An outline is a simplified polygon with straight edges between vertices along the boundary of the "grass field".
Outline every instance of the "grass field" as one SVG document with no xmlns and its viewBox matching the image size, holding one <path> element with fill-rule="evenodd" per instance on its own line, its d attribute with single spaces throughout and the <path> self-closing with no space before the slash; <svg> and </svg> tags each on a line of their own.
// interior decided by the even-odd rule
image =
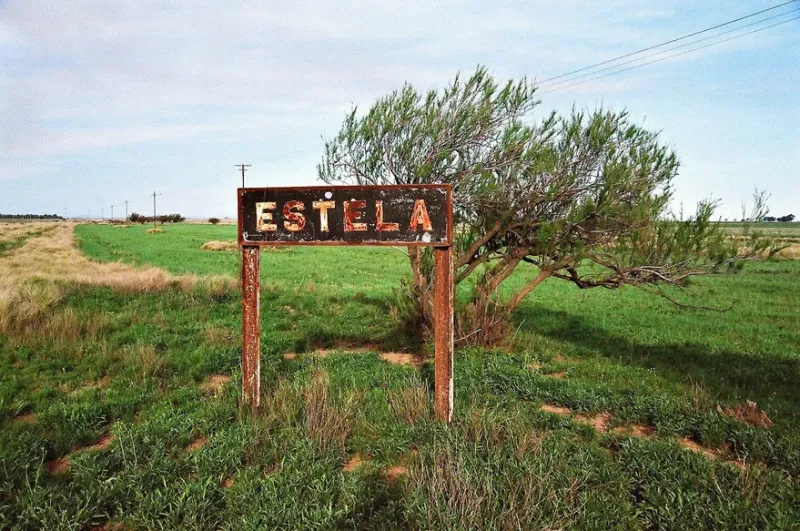
<svg viewBox="0 0 800 531">
<path fill-rule="evenodd" d="M 760 223 L 752 224 L 752 229 L 760 232 L 770 237 L 779 239 L 784 238 L 789 238 L 793 239 L 800 238 L 800 222 L 764 222 Z M 736 234 L 741 232 L 743 224 L 739 222 L 722 222 L 721 226 L 723 230 L 729 233 Z"/>
<path fill-rule="evenodd" d="M 800 261 L 749 263 L 741 274 L 698 279 L 692 289 L 700 301 L 729 311 L 684 310 L 634 289 L 582 291 L 557 280 L 548 281 L 521 307 L 508 349 L 461 349 L 456 352 L 456 420 L 449 428 L 433 421 L 431 395 L 433 375 L 427 346 L 415 344 L 396 329 L 391 314 L 392 291 L 409 272 L 405 256 L 393 248 L 298 248 L 262 252 L 262 407 L 256 414 L 239 408 L 240 298 L 231 282 L 206 280 L 204 275 L 238 276 L 238 253 L 200 250 L 205 241 L 235 239 L 235 226 L 167 225 L 163 234 L 146 234 L 145 228 L 83 225 L 74 229 L 87 260 L 77 274 L 42 242 L 65 246 L 69 228 L 1 237 L 0 275 L 17 275 L 2 296 L 26 303 L 0 306 L 0 400 L 0 528 L 33 529 L 212 529 L 436 528 L 441 529 L 800 529 Z M 41 274 L 26 253 L 50 264 Z M 519 271 L 511 281 L 522 282 L 529 271 Z"/>
</svg>

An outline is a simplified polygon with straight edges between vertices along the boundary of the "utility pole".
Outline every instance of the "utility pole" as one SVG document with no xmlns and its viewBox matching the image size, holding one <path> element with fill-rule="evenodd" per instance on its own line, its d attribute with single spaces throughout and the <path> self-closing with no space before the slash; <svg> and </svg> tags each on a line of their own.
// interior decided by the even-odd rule
<svg viewBox="0 0 800 531">
<path fill-rule="evenodd" d="M 101 220 L 103 220 L 103 222 L 105 218 L 104 217 L 104 209 L 105 208 L 101 207 Z"/>
<path fill-rule="evenodd" d="M 153 212 L 153 216 L 154 230 L 156 227 L 156 197 L 157 195 L 155 191 L 154 191 L 152 195 L 153 195 L 153 208 L 154 208 Z"/>
<path fill-rule="evenodd" d="M 114 214 L 113 209 L 114 211 L 114 206 L 112 205 L 110 206 L 111 212 L 111 221 L 115 220 L 114 219 Z"/>
<path fill-rule="evenodd" d="M 125 218 L 126 222 L 128 218 L 128 205 L 129 201 L 127 200 L 125 200 Z"/>
<path fill-rule="evenodd" d="M 245 186 L 245 174 L 246 168 L 248 168 L 252 166 L 249 164 L 239 164 L 234 166 L 237 167 L 241 169 L 242 181 L 242 188 L 246 187 Z"/>
</svg>

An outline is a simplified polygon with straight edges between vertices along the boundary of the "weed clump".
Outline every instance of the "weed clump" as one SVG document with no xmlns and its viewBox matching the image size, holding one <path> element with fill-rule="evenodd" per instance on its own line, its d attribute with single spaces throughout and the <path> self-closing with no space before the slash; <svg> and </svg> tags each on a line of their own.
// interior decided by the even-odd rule
<svg viewBox="0 0 800 531">
<path fill-rule="evenodd" d="M 321 370 L 315 370 L 304 390 L 305 400 L 305 425 L 307 436 L 314 441 L 318 448 L 324 452 L 331 450 L 343 450 L 347 439 L 352 431 L 356 414 L 360 401 L 359 396 L 352 392 L 343 397 L 333 396 L 330 391 L 330 384 L 328 374 Z"/>
</svg>

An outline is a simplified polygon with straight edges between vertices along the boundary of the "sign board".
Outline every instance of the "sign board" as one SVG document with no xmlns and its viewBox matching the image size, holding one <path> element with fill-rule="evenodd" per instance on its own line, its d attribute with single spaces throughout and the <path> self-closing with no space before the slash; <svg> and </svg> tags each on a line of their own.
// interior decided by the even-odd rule
<svg viewBox="0 0 800 531">
<path fill-rule="evenodd" d="M 453 240 L 452 204 L 451 187 L 442 185 L 393 186 L 274 188 L 251 188 L 239 190 L 239 245 L 341 245 L 450 246 Z"/>
<path fill-rule="evenodd" d="M 434 247 L 435 349 L 435 386 L 434 399 L 437 418 L 449 423 L 453 417 L 453 217 L 452 192 L 450 185 L 399 185 L 395 186 L 321 186 L 297 188 L 242 188 L 238 190 L 238 240 L 242 250 L 242 384 L 244 401 L 257 408 L 260 403 L 260 247 L 279 245 L 378 245 Z"/>
</svg>

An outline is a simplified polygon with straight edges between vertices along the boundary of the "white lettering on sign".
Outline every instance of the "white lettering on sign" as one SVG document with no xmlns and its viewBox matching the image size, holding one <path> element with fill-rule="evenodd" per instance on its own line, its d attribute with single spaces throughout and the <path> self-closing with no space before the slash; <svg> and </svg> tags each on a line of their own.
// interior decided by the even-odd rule
<svg viewBox="0 0 800 531">
<path fill-rule="evenodd" d="M 277 225 L 273 223 L 267 223 L 273 220 L 273 216 L 270 210 L 276 210 L 276 202 L 256 202 L 256 210 L 257 230 L 260 232 L 273 232 L 277 230 Z"/>
<path fill-rule="evenodd" d="M 342 201 L 344 213 L 343 220 L 345 232 L 367 231 L 367 223 L 363 221 L 363 212 L 366 207 L 366 200 Z M 298 200 L 285 201 L 282 209 L 284 220 L 284 229 L 290 232 L 300 232 L 306 227 L 306 216 L 302 213 L 306 208 L 303 202 Z M 274 222 L 273 211 L 277 210 L 277 204 L 273 202 L 256 202 L 255 206 L 256 210 L 256 229 L 260 232 L 277 232 L 277 226 Z M 425 233 L 432 231 L 432 225 L 425 201 L 421 199 L 416 199 L 409 217 L 408 229 L 415 232 L 420 226 Z M 328 211 L 336 209 L 336 201 L 312 201 L 312 209 L 319 212 L 320 232 L 330 232 Z M 384 219 L 383 200 L 376 200 L 375 207 L 376 230 L 383 232 L 396 232 L 400 230 L 400 223 Z"/>
</svg>

